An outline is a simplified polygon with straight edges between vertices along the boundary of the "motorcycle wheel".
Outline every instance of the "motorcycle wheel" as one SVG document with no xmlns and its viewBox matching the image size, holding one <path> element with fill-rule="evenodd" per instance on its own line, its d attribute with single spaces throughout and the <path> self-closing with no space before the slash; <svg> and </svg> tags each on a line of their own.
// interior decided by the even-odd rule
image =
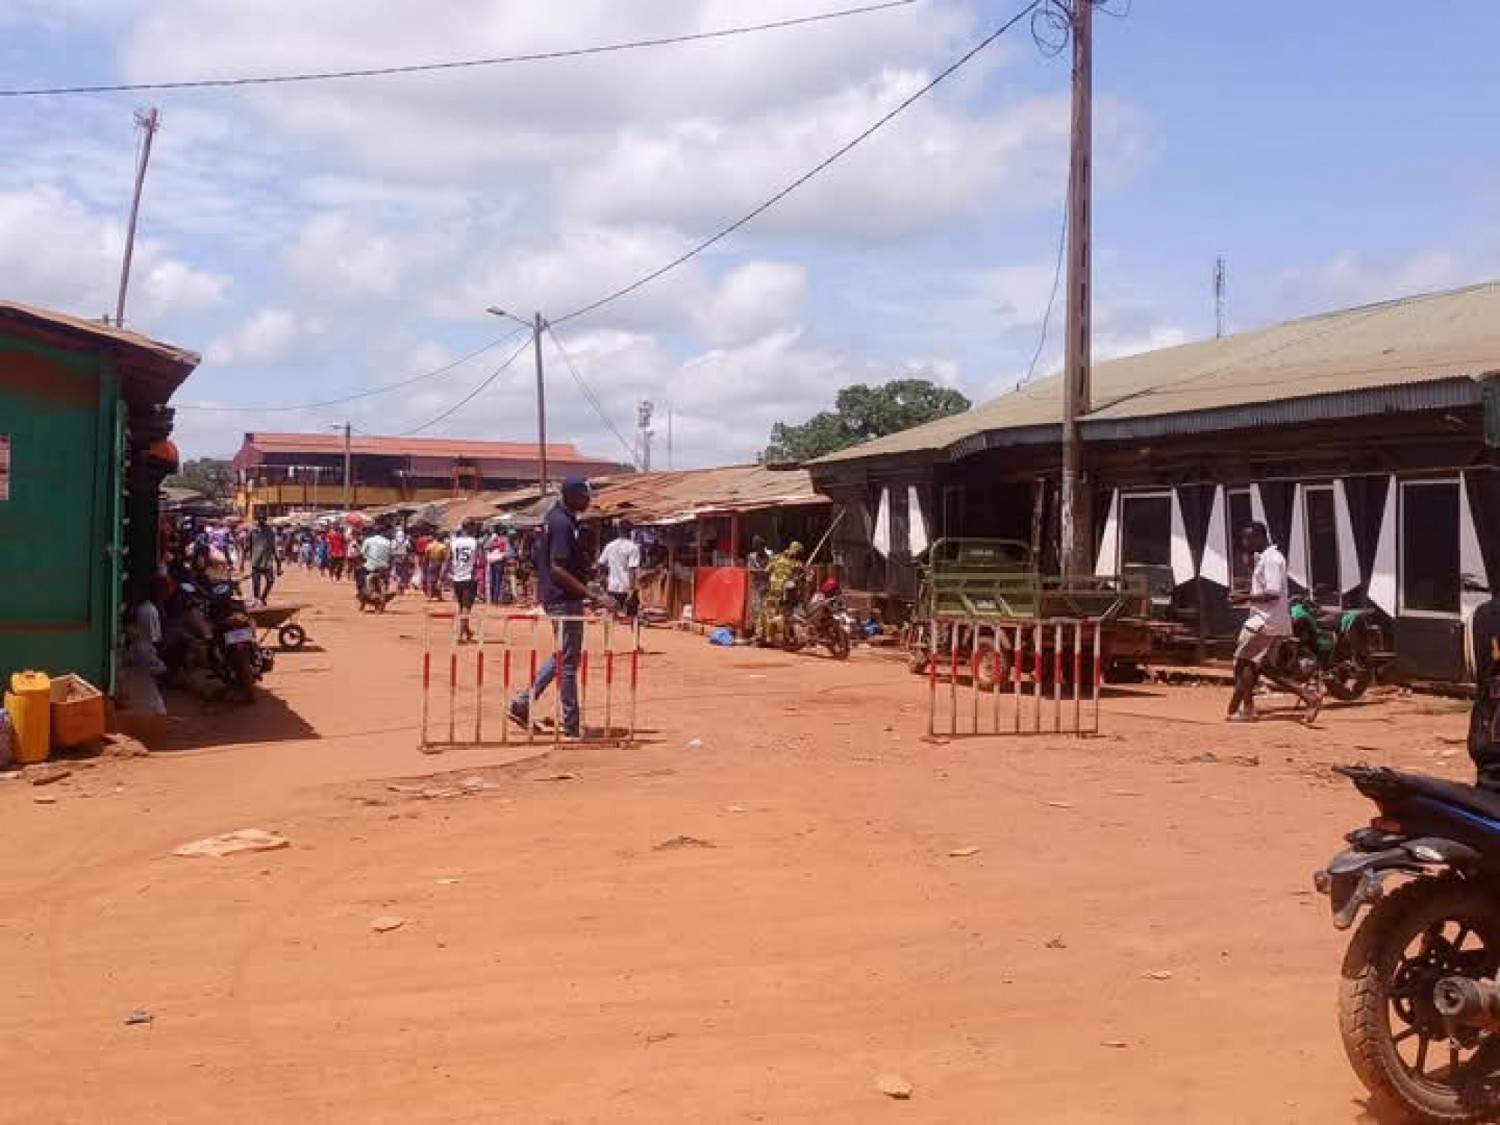
<svg viewBox="0 0 1500 1125">
<path fill-rule="evenodd" d="M 248 646 L 240 645 L 229 650 L 227 657 L 228 670 L 231 687 L 243 702 L 248 703 L 253 702 L 257 677 L 255 665 L 255 654 Z"/>
<path fill-rule="evenodd" d="M 1500 968 L 1500 901 L 1493 887 L 1444 878 L 1412 881 L 1377 903 L 1355 934 L 1344 959 L 1339 992 L 1340 1027 L 1345 1051 L 1357 1076 L 1377 1103 L 1429 1125 L 1456 1125 L 1490 1120 L 1500 1103 L 1500 1087 L 1494 1074 L 1500 1066 L 1500 1034 L 1468 1028 L 1450 1042 L 1433 1002 L 1433 987 L 1442 976 L 1493 977 Z"/>
<path fill-rule="evenodd" d="M 1373 681 L 1374 671 L 1369 662 L 1367 648 L 1363 643 L 1357 645 L 1347 659 L 1335 667 L 1325 678 L 1328 691 L 1336 699 L 1347 702 L 1355 701 L 1365 693 Z"/>
<path fill-rule="evenodd" d="M 909 648 L 907 652 L 907 668 L 913 675 L 924 675 L 928 673 L 931 657 L 926 647 L 919 644 Z"/>
<path fill-rule="evenodd" d="M 851 643 L 848 633 L 843 629 L 835 626 L 829 635 L 828 646 L 829 651 L 833 658 L 840 661 L 848 659 L 851 653 Z"/>
</svg>

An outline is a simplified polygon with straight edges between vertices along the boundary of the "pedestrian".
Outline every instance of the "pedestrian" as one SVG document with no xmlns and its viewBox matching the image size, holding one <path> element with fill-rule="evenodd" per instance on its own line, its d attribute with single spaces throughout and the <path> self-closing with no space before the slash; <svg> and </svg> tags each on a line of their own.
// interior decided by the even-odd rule
<svg viewBox="0 0 1500 1125">
<path fill-rule="evenodd" d="M 1254 698 L 1256 684 L 1262 675 L 1300 697 L 1308 709 L 1303 720 L 1308 726 L 1314 722 L 1321 706 L 1321 695 L 1316 686 L 1301 688 L 1264 669 L 1267 658 L 1273 656 L 1282 643 L 1294 635 L 1288 593 L 1287 563 L 1283 553 L 1270 539 L 1266 526 L 1258 521 L 1246 525 L 1241 534 L 1241 546 L 1255 559 L 1248 593 L 1231 595 L 1231 604 L 1249 607 L 1247 617 L 1240 631 L 1235 654 L 1235 685 L 1228 708 L 1228 722 L 1256 722 Z"/>
<path fill-rule="evenodd" d="M 281 568 L 277 556 L 275 532 L 269 525 L 263 509 L 257 517 L 249 539 L 249 560 L 251 571 L 253 599 L 262 604 L 266 603 Z"/>
<path fill-rule="evenodd" d="M 354 570 L 362 565 L 363 559 L 362 544 L 363 534 L 359 528 L 351 527 L 346 536 L 346 558 L 345 569 L 352 579 Z"/>
<path fill-rule="evenodd" d="M 751 549 L 746 559 L 748 586 L 748 602 L 746 618 L 752 629 L 758 634 L 768 586 L 769 572 L 772 556 L 763 537 L 757 535 L 752 538 Z"/>
<path fill-rule="evenodd" d="M 579 516 L 591 505 L 591 494 L 586 479 L 572 476 L 563 482 L 560 499 L 547 514 L 534 557 L 539 595 L 544 610 L 553 620 L 557 654 L 548 658 L 529 687 L 517 695 L 508 706 L 509 718 L 530 730 L 532 723 L 531 709 L 555 678 L 559 683 L 562 737 L 577 738 L 583 733 L 578 696 L 578 673 L 584 643 L 583 611 L 586 603 L 593 603 L 612 613 L 617 607 L 607 594 L 597 598 L 586 585 L 592 568 L 579 535 Z"/>
<path fill-rule="evenodd" d="M 393 537 L 392 545 L 393 572 L 398 594 L 404 594 L 410 589 L 413 572 L 413 544 L 404 527 L 398 527 Z"/>
<path fill-rule="evenodd" d="M 1476 686 L 1475 700 L 1471 713 L 1468 748 L 1477 770 L 1479 787 L 1500 792 L 1500 594 L 1496 594 L 1475 610 L 1470 626 Z"/>
<path fill-rule="evenodd" d="M 627 617 L 634 618 L 639 610 L 639 578 L 641 566 L 641 548 L 633 539 L 633 527 L 628 520 L 622 519 L 617 523 L 616 536 L 601 552 L 598 566 L 605 572 L 606 590 L 619 603 Z"/>
<path fill-rule="evenodd" d="M 487 568 L 487 587 L 490 604 L 497 605 L 509 602 L 507 567 L 509 552 L 509 540 L 498 527 L 488 537 L 485 542 L 485 552 Z"/>
<path fill-rule="evenodd" d="M 478 594 L 478 576 L 481 554 L 474 521 L 465 521 L 450 543 L 451 574 L 455 600 L 458 609 L 459 643 L 471 643 L 474 638 L 471 628 L 471 613 Z"/>
<path fill-rule="evenodd" d="M 334 581 L 341 581 L 343 577 L 347 551 L 347 542 L 344 531 L 340 527 L 336 526 L 328 531 L 326 538 L 329 570 L 331 577 Z"/>
<path fill-rule="evenodd" d="M 430 539 L 424 554 L 424 593 L 429 601 L 442 601 L 442 594 L 444 573 L 449 557 L 449 547 L 440 534 L 434 533 Z"/>
<path fill-rule="evenodd" d="M 788 587 L 799 585 L 805 566 L 803 560 L 804 546 L 799 542 L 793 542 L 785 551 L 773 557 L 768 568 L 766 594 L 761 610 L 757 641 L 765 646 L 779 643 L 784 632 L 784 617 L 790 607 L 787 601 Z"/>
</svg>

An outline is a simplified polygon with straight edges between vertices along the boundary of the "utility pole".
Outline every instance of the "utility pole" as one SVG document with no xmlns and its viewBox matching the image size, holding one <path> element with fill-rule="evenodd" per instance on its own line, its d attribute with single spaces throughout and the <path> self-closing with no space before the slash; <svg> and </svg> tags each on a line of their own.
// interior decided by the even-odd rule
<svg viewBox="0 0 1500 1125">
<path fill-rule="evenodd" d="M 1216 327 L 1216 338 L 1223 338 L 1225 323 L 1226 274 L 1224 257 L 1220 256 L 1216 260 L 1214 274 L 1214 292 Z"/>
<path fill-rule="evenodd" d="M 674 417 L 672 408 L 668 407 L 667 434 L 667 467 L 669 471 L 674 468 L 673 453 L 673 427 Z"/>
<path fill-rule="evenodd" d="M 1084 472 L 1080 419 L 1091 410 L 1091 284 L 1092 36 L 1092 0 L 1071 0 L 1072 78 L 1072 116 L 1068 211 L 1068 285 L 1063 414 L 1063 455 L 1060 524 L 1060 562 L 1064 575 L 1088 574 L 1091 534 L 1087 484 Z"/>
<path fill-rule="evenodd" d="M 343 467 L 343 505 L 346 512 L 352 508 L 352 454 L 351 441 L 352 427 L 350 423 L 346 422 L 343 427 L 344 444 Z"/>
<path fill-rule="evenodd" d="M 125 320 L 125 307 L 141 200 L 154 137 L 160 126 L 159 111 L 154 107 L 148 110 L 135 112 L 135 124 L 144 134 L 137 165 L 132 202 L 129 215 L 115 314 L 115 326 L 123 327 Z"/>
<path fill-rule="evenodd" d="M 539 310 L 534 317 L 534 336 L 536 383 L 539 471 L 539 489 L 541 496 L 546 497 L 549 492 L 548 480 L 549 476 L 547 441 L 545 386 L 542 352 L 542 333 L 546 324 Z"/>
</svg>

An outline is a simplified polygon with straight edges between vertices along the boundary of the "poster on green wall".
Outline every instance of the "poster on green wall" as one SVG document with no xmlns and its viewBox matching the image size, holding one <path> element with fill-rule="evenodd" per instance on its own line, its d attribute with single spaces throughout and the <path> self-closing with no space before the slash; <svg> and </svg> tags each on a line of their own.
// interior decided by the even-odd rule
<svg viewBox="0 0 1500 1125">
<path fill-rule="evenodd" d="M 0 435 L 0 502 L 9 501 L 10 479 L 10 437 L 6 435 Z"/>
</svg>

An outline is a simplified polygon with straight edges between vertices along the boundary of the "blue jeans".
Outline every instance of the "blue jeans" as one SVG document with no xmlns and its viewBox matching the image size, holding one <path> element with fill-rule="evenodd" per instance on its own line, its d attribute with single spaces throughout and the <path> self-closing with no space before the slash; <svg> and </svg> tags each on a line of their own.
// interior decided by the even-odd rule
<svg viewBox="0 0 1500 1125">
<path fill-rule="evenodd" d="M 506 564 L 504 560 L 497 562 L 488 563 L 487 588 L 488 599 L 491 604 L 500 604 L 509 602 L 509 593 L 506 582 Z"/>
<path fill-rule="evenodd" d="M 554 679 L 558 679 L 562 716 L 562 731 L 567 734 L 580 733 L 581 720 L 578 696 L 578 674 L 584 642 L 584 624 L 581 620 L 554 622 L 557 649 L 561 656 L 561 669 L 559 674 L 556 654 L 548 657 L 539 670 L 535 682 L 514 702 L 529 709 L 532 703 L 540 698 Z M 554 617 L 581 617 L 584 607 L 581 602 L 567 602 L 545 606 L 546 613 Z"/>
</svg>

